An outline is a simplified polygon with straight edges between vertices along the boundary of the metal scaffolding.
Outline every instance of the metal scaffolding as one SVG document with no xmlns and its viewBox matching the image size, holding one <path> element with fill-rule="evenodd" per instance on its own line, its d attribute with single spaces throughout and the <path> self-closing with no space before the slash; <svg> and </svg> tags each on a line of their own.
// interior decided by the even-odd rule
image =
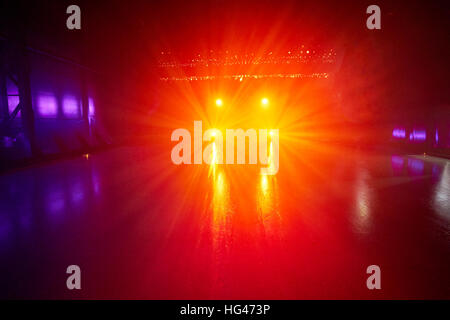
<svg viewBox="0 0 450 320">
<path fill-rule="evenodd" d="M 28 59 L 28 53 L 26 47 L 20 43 L 3 39 L 0 46 L 0 98 L 2 111 L 1 132 L 2 138 L 7 137 L 14 137 L 19 130 L 23 133 L 28 143 L 30 154 L 32 156 L 37 156 L 39 153 L 36 142 L 35 131 L 35 119 L 32 102 L 30 79 L 30 67 Z M 18 90 L 19 103 L 15 107 L 10 113 L 9 97 L 14 95 L 8 93 L 7 88 L 7 82 L 8 80 L 15 84 Z M 21 115 L 20 125 L 15 121 L 19 112 Z"/>
<path fill-rule="evenodd" d="M 73 66 L 80 70 L 80 94 L 82 118 L 85 125 L 85 132 L 91 141 L 92 130 L 89 117 L 89 105 L 88 74 L 95 73 L 95 71 L 83 65 L 63 57 L 57 56 L 38 49 L 27 46 L 24 42 L 19 41 L 20 37 L 16 37 L 12 40 L 0 35 L 0 137 L 2 145 L 5 145 L 5 140 L 14 141 L 18 135 L 23 135 L 26 146 L 27 157 L 36 157 L 41 155 L 36 138 L 35 119 L 30 78 L 31 68 L 30 55 L 39 55 L 60 63 Z M 8 92 L 8 83 L 13 84 L 18 90 L 14 93 Z M 12 101 L 18 101 L 17 105 L 12 105 Z M 15 100 L 10 98 L 14 96 L 18 97 Z"/>
</svg>

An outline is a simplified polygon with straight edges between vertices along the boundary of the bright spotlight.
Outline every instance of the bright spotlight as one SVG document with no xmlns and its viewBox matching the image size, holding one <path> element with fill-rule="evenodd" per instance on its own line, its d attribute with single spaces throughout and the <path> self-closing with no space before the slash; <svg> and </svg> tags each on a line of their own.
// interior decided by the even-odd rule
<svg viewBox="0 0 450 320">
<path fill-rule="evenodd" d="M 269 104 L 269 100 L 266 98 L 262 98 L 261 103 L 263 107 L 267 107 Z"/>
<path fill-rule="evenodd" d="M 216 99 L 215 104 L 216 102 L 216 106 L 221 107 L 223 105 L 223 101 L 220 99 Z"/>
</svg>

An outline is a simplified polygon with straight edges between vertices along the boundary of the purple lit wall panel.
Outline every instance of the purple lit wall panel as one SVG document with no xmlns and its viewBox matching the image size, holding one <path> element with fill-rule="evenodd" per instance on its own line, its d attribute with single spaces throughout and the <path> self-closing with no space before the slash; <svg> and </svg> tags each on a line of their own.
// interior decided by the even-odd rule
<svg viewBox="0 0 450 320">
<path fill-rule="evenodd" d="M 34 105 L 34 107 L 37 112 L 36 111 L 36 116 L 39 118 L 56 118 L 58 115 L 58 103 L 56 98 L 53 94 L 49 93 L 39 93 L 35 100 L 36 102 Z"/>
<path fill-rule="evenodd" d="M 415 142 L 424 142 L 426 139 L 427 138 L 425 129 L 413 129 L 409 135 L 409 140 Z"/>
<path fill-rule="evenodd" d="M 394 128 L 392 134 L 393 137 L 399 139 L 404 139 L 406 136 L 406 130 L 403 128 Z"/>
<path fill-rule="evenodd" d="M 66 95 L 63 97 L 62 104 L 62 109 L 64 117 L 69 118 L 80 118 L 81 114 L 81 103 L 80 98 L 74 96 Z"/>
<path fill-rule="evenodd" d="M 78 67 L 64 63 L 59 62 L 49 58 L 35 55 L 31 58 L 33 66 L 31 76 L 31 86 L 34 103 L 33 104 L 37 118 L 82 119 L 81 102 L 81 72 Z"/>
<path fill-rule="evenodd" d="M 56 61 L 47 57 L 36 55 L 32 55 L 30 58 L 32 64 L 31 83 L 33 106 L 36 118 L 36 136 L 38 145 L 44 154 L 48 154 L 74 151 L 85 147 L 89 140 L 87 125 L 83 119 L 81 87 L 81 70 L 76 66 Z M 88 81 L 89 103 L 93 118 L 95 101 L 93 89 L 89 86 L 91 82 Z"/>
<path fill-rule="evenodd" d="M 87 70 L 83 76 L 88 96 L 88 123 L 83 117 L 81 88 L 82 71 L 78 66 L 56 60 L 52 58 L 31 52 L 29 56 L 30 68 L 30 81 L 32 105 L 35 118 L 35 132 L 37 147 L 45 154 L 53 154 L 69 152 L 84 149 L 88 146 L 96 146 L 104 141 L 90 137 L 89 134 L 95 135 L 101 126 L 98 96 L 95 85 L 95 77 Z M 12 161 L 31 157 L 30 148 L 23 133 L 12 131 L 12 137 L 7 137 L 0 142 L 8 149 L 7 159 Z M 8 110 L 11 114 L 19 103 L 18 89 L 14 82 L 8 79 L 7 83 L 8 103 Z M 21 113 L 19 112 L 15 119 L 11 121 L 12 127 L 20 129 L 22 125 Z M 108 136 L 103 129 L 103 135 Z M 91 125 L 90 131 L 87 123 Z"/>
</svg>

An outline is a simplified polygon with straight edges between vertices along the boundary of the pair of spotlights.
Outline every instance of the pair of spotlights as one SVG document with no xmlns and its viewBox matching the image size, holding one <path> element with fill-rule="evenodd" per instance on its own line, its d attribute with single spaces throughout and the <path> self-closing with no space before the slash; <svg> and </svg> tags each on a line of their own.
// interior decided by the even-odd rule
<svg viewBox="0 0 450 320">
<path fill-rule="evenodd" d="M 265 108 L 267 108 L 269 105 L 269 99 L 265 97 L 264 96 L 261 100 L 261 106 Z M 219 98 L 215 101 L 217 107 L 222 107 L 223 105 L 223 100 Z"/>
</svg>

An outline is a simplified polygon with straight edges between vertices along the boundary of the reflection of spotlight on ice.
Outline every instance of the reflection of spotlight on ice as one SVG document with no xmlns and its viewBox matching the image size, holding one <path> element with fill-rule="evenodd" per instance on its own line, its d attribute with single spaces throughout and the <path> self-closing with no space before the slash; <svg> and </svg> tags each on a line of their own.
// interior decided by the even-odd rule
<svg viewBox="0 0 450 320">
<path fill-rule="evenodd" d="M 450 221 L 450 164 L 446 163 L 442 171 L 439 183 L 436 186 L 434 193 L 434 198 L 433 205 L 438 214 L 449 221 Z"/>
<path fill-rule="evenodd" d="M 261 175 L 261 189 L 264 195 L 266 195 L 268 190 L 268 180 L 267 175 Z"/>
<path fill-rule="evenodd" d="M 371 229 L 370 227 L 372 223 L 372 214 L 371 209 L 373 201 L 373 192 L 369 185 L 369 181 L 370 177 L 367 171 L 363 171 L 359 174 L 355 188 L 355 213 L 353 222 L 356 229 L 359 233 L 363 234 L 367 234 Z"/>
<path fill-rule="evenodd" d="M 211 164 L 214 165 L 216 164 L 216 158 L 217 152 L 216 148 L 216 144 L 214 141 L 212 148 L 212 159 Z"/>
</svg>

